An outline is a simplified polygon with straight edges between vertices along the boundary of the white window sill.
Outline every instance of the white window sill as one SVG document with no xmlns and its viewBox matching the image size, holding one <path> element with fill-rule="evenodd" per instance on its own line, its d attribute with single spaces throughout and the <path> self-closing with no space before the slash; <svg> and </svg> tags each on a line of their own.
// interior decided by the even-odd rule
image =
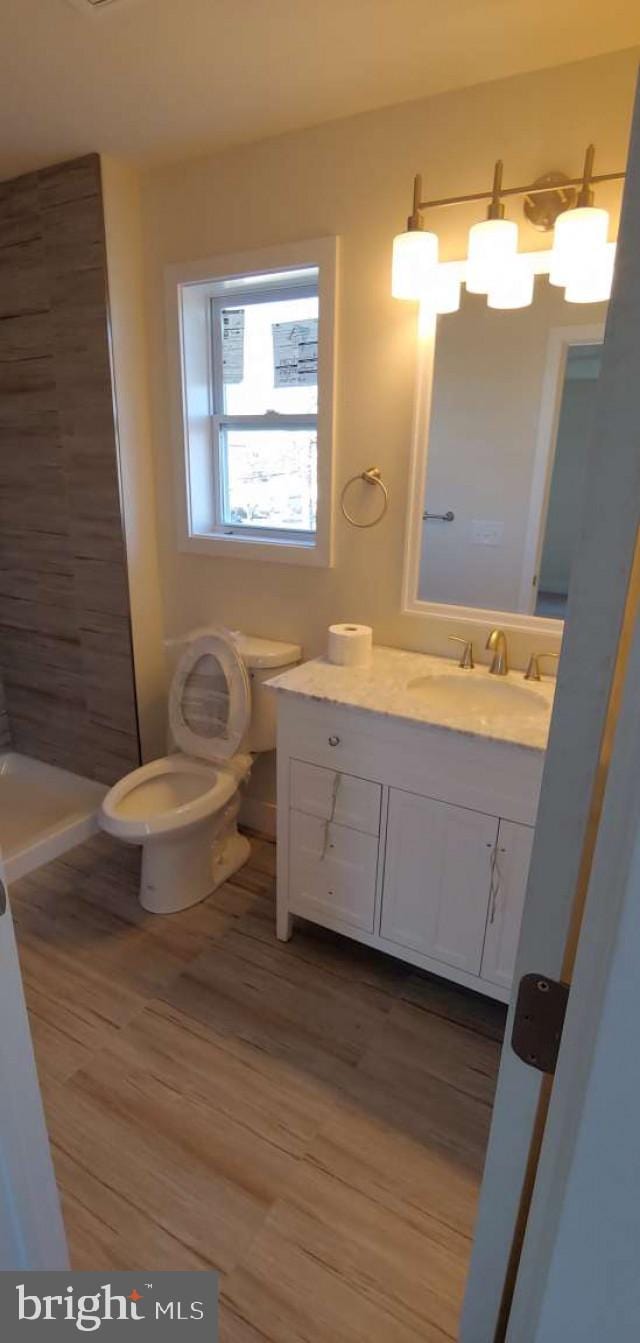
<svg viewBox="0 0 640 1343">
<path fill-rule="evenodd" d="M 328 545 L 322 546 L 318 538 L 315 544 L 305 543 L 297 544 L 291 540 L 260 539 L 238 535 L 232 537 L 213 534 L 195 534 L 183 538 L 179 548 L 184 553 L 201 554 L 213 557 L 225 557 L 275 563 L 329 568 L 331 565 Z"/>
</svg>

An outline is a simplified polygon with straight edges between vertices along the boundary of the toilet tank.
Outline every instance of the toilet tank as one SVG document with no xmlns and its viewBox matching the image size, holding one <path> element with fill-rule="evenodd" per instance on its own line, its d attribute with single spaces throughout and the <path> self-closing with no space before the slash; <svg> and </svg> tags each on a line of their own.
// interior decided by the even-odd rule
<svg viewBox="0 0 640 1343">
<path fill-rule="evenodd" d="M 264 639 L 234 631 L 234 641 L 248 671 L 251 685 L 252 707 L 249 730 L 242 749 L 251 753 L 266 752 L 276 749 L 276 693 L 266 688 L 265 683 L 282 671 L 300 662 L 302 654 L 301 646 L 291 643 Z"/>
</svg>

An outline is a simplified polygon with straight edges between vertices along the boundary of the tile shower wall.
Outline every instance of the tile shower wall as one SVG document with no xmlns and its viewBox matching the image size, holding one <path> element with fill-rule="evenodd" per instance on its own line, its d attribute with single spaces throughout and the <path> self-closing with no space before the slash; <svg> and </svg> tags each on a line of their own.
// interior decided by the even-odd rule
<svg viewBox="0 0 640 1343">
<path fill-rule="evenodd" d="M 109 783 L 139 763 L 139 756 L 125 552 L 121 522 L 117 454 L 109 355 L 104 232 L 99 157 L 92 155 L 0 184 L 0 664 L 13 748 Z"/>
</svg>

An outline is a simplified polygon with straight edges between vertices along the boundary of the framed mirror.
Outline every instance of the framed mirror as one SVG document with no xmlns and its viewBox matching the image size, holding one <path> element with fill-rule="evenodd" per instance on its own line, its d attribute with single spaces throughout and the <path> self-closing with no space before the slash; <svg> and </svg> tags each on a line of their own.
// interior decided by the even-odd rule
<svg viewBox="0 0 640 1343">
<path fill-rule="evenodd" d="M 511 311 L 489 309 L 485 297 L 464 291 L 461 309 L 422 329 L 419 344 L 419 374 L 405 575 L 405 610 L 561 633 L 578 522 L 608 304 L 568 304 L 562 291 L 550 284 L 546 273 L 538 273 L 532 306 Z M 538 253 L 535 260 L 543 266 L 545 253 Z"/>
</svg>

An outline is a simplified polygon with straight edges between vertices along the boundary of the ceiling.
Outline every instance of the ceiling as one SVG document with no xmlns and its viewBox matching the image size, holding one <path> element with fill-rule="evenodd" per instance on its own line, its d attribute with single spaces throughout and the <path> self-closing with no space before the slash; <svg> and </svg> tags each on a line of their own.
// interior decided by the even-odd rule
<svg viewBox="0 0 640 1343">
<path fill-rule="evenodd" d="M 81 0 L 0 0 L 0 178 L 94 149 L 146 162 L 176 159 L 434 93 L 633 46 L 640 41 L 640 6 L 636 0 L 463 0 L 119 0 L 95 10 Z"/>
</svg>

